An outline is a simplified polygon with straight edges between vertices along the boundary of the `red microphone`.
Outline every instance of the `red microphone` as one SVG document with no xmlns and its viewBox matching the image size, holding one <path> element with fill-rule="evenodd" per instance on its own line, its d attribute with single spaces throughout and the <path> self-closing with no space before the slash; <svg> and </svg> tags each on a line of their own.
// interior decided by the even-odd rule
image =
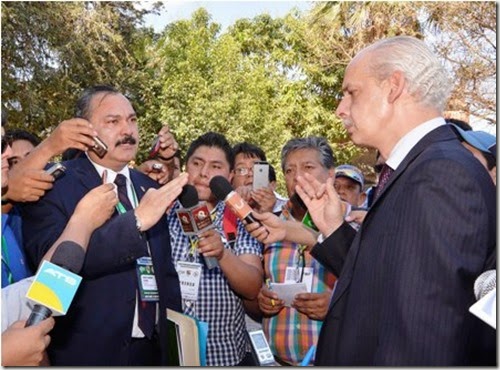
<svg viewBox="0 0 500 370">
<path fill-rule="evenodd" d="M 238 218 L 248 224 L 250 223 L 257 222 L 260 224 L 260 222 L 256 220 L 252 214 L 253 210 L 248 204 L 232 187 L 228 180 L 222 176 L 216 176 L 211 179 L 209 186 L 212 192 L 219 201 L 224 201 Z"/>
</svg>

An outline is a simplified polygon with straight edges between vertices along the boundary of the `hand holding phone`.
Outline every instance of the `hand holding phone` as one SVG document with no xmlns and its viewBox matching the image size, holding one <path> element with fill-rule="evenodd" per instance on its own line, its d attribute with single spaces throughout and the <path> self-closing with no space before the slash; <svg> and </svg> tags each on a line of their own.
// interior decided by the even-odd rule
<svg viewBox="0 0 500 370">
<path fill-rule="evenodd" d="M 103 158 L 107 152 L 107 145 L 97 136 L 96 136 L 92 139 L 94 139 L 95 145 L 90 148 L 92 150 L 101 158 Z"/>
<path fill-rule="evenodd" d="M 57 179 L 63 175 L 64 175 L 66 169 L 65 166 L 60 163 L 56 163 L 46 170 L 46 173 L 53 176 L 55 178 L 53 179 Z"/>
<path fill-rule="evenodd" d="M 257 161 L 259 162 L 254 162 L 253 169 L 253 183 L 252 187 L 254 191 L 260 188 L 268 187 L 269 185 L 269 163 L 264 161 Z"/>
</svg>

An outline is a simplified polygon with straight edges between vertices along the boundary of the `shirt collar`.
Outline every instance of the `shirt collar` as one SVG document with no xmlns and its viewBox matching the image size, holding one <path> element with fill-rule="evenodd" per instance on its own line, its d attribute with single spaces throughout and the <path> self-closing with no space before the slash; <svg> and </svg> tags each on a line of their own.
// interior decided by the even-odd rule
<svg viewBox="0 0 500 370">
<path fill-rule="evenodd" d="M 121 174 L 125 176 L 127 180 L 127 185 L 131 184 L 130 173 L 129 167 L 126 164 L 119 172 L 115 172 L 114 170 L 104 167 L 101 165 L 95 162 L 86 154 L 88 159 L 95 168 L 98 173 L 100 178 L 102 179 L 103 174 L 106 169 L 107 173 L 107 183 L 114 183 L 117 174 Z"/>
<path fill-rule="evenodd" d="M 427 121 L 419 125 L 410 131 L 399 140 L 392 150 L 389 156 L 386 161 L 386 163 L 391 169 L 396 170 L 401 163 L 414 146 L 426 135 L 438 127 L 446 124 L 445 120 L 441 117 L 438 117 Z"/>
</svg>

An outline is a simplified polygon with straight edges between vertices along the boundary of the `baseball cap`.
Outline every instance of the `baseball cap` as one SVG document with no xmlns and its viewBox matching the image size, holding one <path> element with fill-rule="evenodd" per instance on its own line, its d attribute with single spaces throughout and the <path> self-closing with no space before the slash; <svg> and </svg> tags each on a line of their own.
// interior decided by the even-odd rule
<svg viewBox="0 0 500 370">
<path fill-rule="evenodd" d="M 453 125 L 458 133 L 465 142 L 477 149 L 483 152 L 492 154 L 496 159 L 496 138 L 495 136 L 483 131 L 466 131 L 462 129 L 455 125 Z"/>
<path fill-rule="evenodd" d="M 340 177 L 340 176 L 348 178 L 353 180 L 361 185 L 362 189 L 364 185 L 364 177 L 361 171 L 356 167 L 352 165 L 346 164 L 345 164 L 337 167 L 336 166 L 335 173 L 335 177 Z"/>
</svg>

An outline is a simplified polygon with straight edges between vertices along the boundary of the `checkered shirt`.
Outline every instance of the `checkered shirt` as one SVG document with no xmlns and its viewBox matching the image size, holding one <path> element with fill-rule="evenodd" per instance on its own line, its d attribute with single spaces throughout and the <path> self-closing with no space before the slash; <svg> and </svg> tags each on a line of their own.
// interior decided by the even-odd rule
<svg viewBox="0 0 500 370">
<path fill-rule="evenodd" d="M 202 255 L 198 254 L 195 261 L 189 256 L 190 244 L 189 238 L 184 234 L 175 212 L 180 206 L 177 201 L 168 216 L 173 262 L 184 261 L 197 262 L 203 264 L 198 297 L 195 304 L 190 307 L 183 305 L 185 313 L 208 323 L 209 327 L 207 342 L 207 366 L 233 366 L 241 362 L 245 354 L 248 343 L 245 331 L 245 313 L 241 299 L 231 289 L 225 276 L 219 267 L 208 270 L 204 264 Z M 230 244 L 226 242 L 225 237 L 222 238 L 226 248 L 231 249 L 235 255 L 252 254 L 257 255 L 262 258 L 262 245 L 248 234 L 242 223 L 238 220 L 236 241 Z M 219 202 L 215 208 L 215 218 L 214 223 L 218 232 L 223 235 L 222 220 L 225 206 L 223 202 Z"/>
</svg>

